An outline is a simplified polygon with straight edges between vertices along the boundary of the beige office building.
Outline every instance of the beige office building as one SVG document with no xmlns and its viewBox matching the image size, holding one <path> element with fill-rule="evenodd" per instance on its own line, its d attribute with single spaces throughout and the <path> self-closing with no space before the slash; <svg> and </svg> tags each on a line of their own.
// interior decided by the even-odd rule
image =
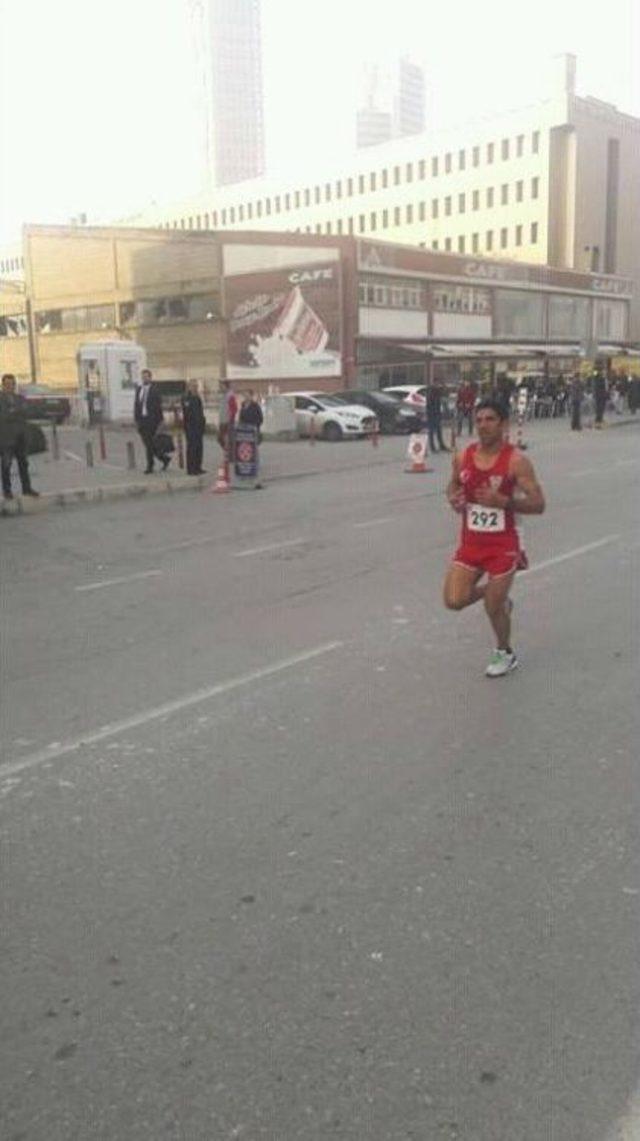
<svg viewBox="0 0 640 1141">
<path fill-rule="evenodd" d="M 25 286 L 4 284 L 0 292 L 0 364 L 3 371 L 12 371 L 22 380 L 30 379 L 70 389 L 77 383 L 76 354 L 81 343 L 106 340 L 132 340 L 143 346 L 159 378 L 219 377 L 222 357 L 222 324 L 220 320 L 220 286 L 219 247 L 214 234 L 92 227 L 26 226 L 23 241 Z"/>
<path fill-rule="evenodd" d="M 631 338 L 640 339 L 640 120 L 596 99 L 575 95 L 575 59 L 569 55 L 557 60 L 557 88 L 548 100 L 525 109 L 439 133 L 435 132 L 355 152 L 352 162 L 340 169 L 320 169 L 315 177 L 293 183 L 270 179 L 256 180 L 216 191 L 211 196 L 145 212 L 130 221 L 136 225 L 188 231 L 225 230 L 256 230 L 364 236 L 469 256 L 480 255 L 631 278 L 635 285 L 631 325 Z"/>
</svg>

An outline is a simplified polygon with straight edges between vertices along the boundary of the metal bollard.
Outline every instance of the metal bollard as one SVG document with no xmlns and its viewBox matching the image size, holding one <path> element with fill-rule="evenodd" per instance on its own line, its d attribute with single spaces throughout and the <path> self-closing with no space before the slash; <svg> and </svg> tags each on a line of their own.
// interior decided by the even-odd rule
<svg viewBox="0 0 640 1141">
<path fill-rule="evenodd" d="M 60 447 L 56 423 L 52 422 L 52 457 L 54 461 L 60 460 Z"/>
<path fill-rule="evenodd" d="M 181 470 L 184 470 L 185 464 L 183 435 L 181 431 L 177 434 L 177 445 L 178 461 L 178 465 Z"/>
<path fill-rule="evenodd" d="M 315 445 L 316 441 L 316 425 L 315 414 L 311 412 L 310 428 L 310 432 L 309 441 L 311 445 Z"/>
<path fill-rule="evenodd" d="M 135 470 L 136 466 L 135 451 L 134 443 L 131 441 L 127 441 L 126 445 L 127 459 L 127 464 L 128 470 Z"/>
<path fill-rule="evenodd" d="M 99 424 L 99 442 L 100 456 L 101 460 L 105 461 L 107 456 L 106 445 L 106 439 L 105 432 L 103 424 Z"/>
<path fill-rule="evenodd" d="M 93 443 L 88 439 L 85 444 L 86 460 L 87 466 L 91 468 L 94 466 Z"/>
</svg>

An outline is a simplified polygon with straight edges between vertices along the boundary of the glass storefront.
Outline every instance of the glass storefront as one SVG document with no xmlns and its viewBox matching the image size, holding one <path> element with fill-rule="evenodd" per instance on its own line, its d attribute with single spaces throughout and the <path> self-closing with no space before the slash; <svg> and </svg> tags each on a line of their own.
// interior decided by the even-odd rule
<svg viewBox="0 0 640 1141">
<path fill-rule="evenodd" d="M 562 295 L 550 295 L 549 300 L 549 338 L 571 338 L 582 340 L 588 336 L 589 328 L 589 299 L 585 297 L 574 297 Z"/>
<path fill-rule="evenodd" d="M 544 295 L 517 290 L 508 290 L 496 289 L 494 296 L 494 336 L 536 338 L 544 336 Z"/>
<path fill-rule="evenodd" d="M 623 301 L 598 298 L 595 302 L 595 339 L 604 339 L 625 340 L 627 333 L 627 322 L 628 304 Z"/>
</svg>

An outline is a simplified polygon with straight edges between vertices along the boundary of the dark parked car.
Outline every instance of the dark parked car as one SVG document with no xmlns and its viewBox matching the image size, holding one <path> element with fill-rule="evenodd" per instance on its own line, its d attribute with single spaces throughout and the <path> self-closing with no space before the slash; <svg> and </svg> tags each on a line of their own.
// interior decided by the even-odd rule
<svg viewBox="0 0 640 1141">
<path fill-rule="evenodd" d="M 20 387 L 19 392 L 28 401 L 28 417 L 32 420 L 40 420 L 53 421 L 57 424 L 61 424 L 71 416 L 71 402 L 66 396 L 60 395 L 54 388 L 40 384 L 28 384 Z"/>
<path fill-rule="evenodd" d="M 378 418 L 381 434 L 405 434 L 421 431 L 421 420 L 415 411 L 383 392 L 358 389 L 349 389 L 331 394 L 345 403 L 356 403 L 372 409 Z"/>
</svg>

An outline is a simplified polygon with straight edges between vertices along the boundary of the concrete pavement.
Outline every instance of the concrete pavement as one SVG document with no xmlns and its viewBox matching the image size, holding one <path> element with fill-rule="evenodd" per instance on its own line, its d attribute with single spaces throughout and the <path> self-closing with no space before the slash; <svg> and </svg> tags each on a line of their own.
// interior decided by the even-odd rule
<svg viewBox="0 0 640 1141">
<path fill-rule="evenodd" d="M 522 670 L 493 684 L 481 674 L 492 642 L 480 611 L 454 615 L 441 610 L 440 584 L 457 526 L 442 501 L 446 457 L 430 477 L 411 479 L 395 463 L 276 482 L 266 497 L 181 497 L 31 519 L 3 528 L 0 819 L 4 843 L 1 1133 L 12 1141 L 253 1138 L 496 1141 L 608 1141 L 625 1117 L 637 1083 L 638 873 L 637 810 L 638 431 L 632 427 L 614 433 L 546 436 L 530 452 L 548 492 L 549 513 L 526 524 L 532 568 L 516 585 L 516 635 Z"/>
</svg>

